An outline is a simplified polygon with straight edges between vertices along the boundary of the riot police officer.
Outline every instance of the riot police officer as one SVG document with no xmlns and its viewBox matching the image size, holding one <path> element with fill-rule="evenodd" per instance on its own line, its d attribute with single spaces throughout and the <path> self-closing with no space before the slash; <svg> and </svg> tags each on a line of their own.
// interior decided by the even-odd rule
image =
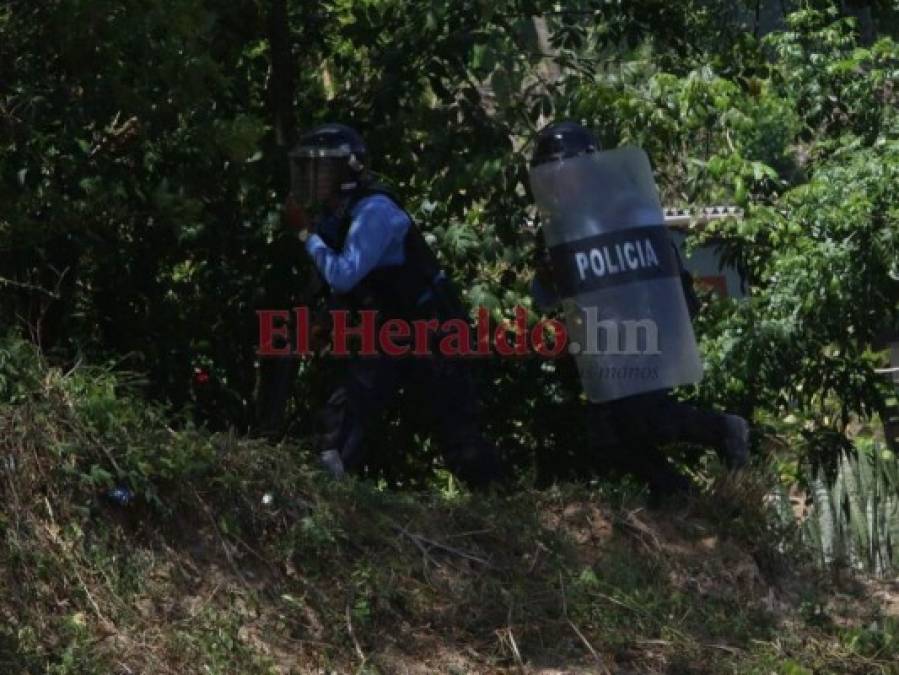
<svg viewBox="0 0 899 675">
<path fill-rule="evenodd" d="M 332 294 L 333 306 L 353 310 L 376 310 L 380 322 L 391 319 L 414 320 L 465 318 L 465 312 L 454 288 L 408 213 L 387 190 L 373 183 L 367 170 L 368 152 L 362 137 L 352 128 L 339 124 L 324 124 L 304 134 L 291 154 L 292 193 L 285 210 L 287 219 L 299 229 L 309 255 Z M 321 413 L 320 460 L 325 469 L 336 478 L 361 468 L 366 460 L 366 430 L 401 387 L 414 387 L 430 405 L 447 467 L 471 486 L 481 487 L 497 479 L 500 471 L 494 449 L 483 439 L 478 426 L 475 387 L 466 362 L 442 358 L 434 349 L 428 357 L 390 358 L 384 355 L 350 358 L 343 381 L 332 393 Z"/>
<path fill-rule="evenodd" d="M 669 394 L 672 387 L 698 382 L 703 372 L 690 321 L 691 287 L 683 285 L 686 275 L 676 248 L 667 231 L 647 156 L 635 147 L 602 152 L 598 141 L 584 126 L 567 121 L 549 125 L 538 134 L 531 161 L 530 182 L 543 224 L 546 247 L 538 246 L 537 272 L 531 289 L 539 309 L 563 306 L 574 355 L 589 404 L 587 414 L 592 453 L 602 474 L 630 474 L 649 485 L 651 493 L 659 496 L 690 491 L 691 483 L 668 462 L 660 447 L 672 442 L 687 442 L 714 448 L 729 467 L 742 468 L 748 457 L 749 424 L 742 417 L 701 409 L 676 400 Z"/>
</svg>

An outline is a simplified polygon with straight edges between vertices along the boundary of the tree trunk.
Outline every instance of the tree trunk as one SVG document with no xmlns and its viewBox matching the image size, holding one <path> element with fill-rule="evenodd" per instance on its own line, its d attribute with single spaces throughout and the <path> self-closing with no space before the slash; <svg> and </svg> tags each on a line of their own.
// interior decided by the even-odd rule
<svg viewBox="0 0 899 675">
<path fill-rule="evenodd" d="M 268 98 L 274 131 L 277 157 L 273 165 L 274 169 L 273 184 L 279 187 L 279 194 L 285 196 L 289 184 L 287 158 L 287 153 L 297 137 L 297 131 L 294 113 L 295 84 L 294 71 L 295 65 L 292 58 L 289 19 L 286 0 L 271 0 L 267 23 L 267 33 L 270 50 L 270 69 L 268 81 Z M 276 436 L 283 432 L 287 405 L 293 383 L 297 375 L 298 361 L 291 357 L 279 358 L 263 358 L 260 364 L 256 403 L 256 418 L 257 430 L 264 435 Z M 274 295 L 268 295 L 272 301 L 284 301 Z M 290 309 L 290 307 L 279 307 L 272 306 L 263 309 Z"/>
<path fill-rule="evenodd" d="M 271 58 L 271 68 L 269 80 L 269 99 L 274 125 L 276 141 L 279 147 L 288 148 L 293 144 L 296 138 L 296 126 L 294 114 L 294 103 L 295 89 L 294 66 L 291 52 L 289 19 L 286 0 L 271 0 L 269 14 L 267 18 L 267 27 Z"/>
</svg>

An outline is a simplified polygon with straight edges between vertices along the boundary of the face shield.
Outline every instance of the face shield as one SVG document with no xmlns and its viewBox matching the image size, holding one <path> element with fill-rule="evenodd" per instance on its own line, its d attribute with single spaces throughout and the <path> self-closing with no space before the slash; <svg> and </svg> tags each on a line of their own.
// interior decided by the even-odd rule
<svg viewBox="0 0 899 675">
<path fill-rule="evenodd" d="M 331 149 L 311 147 L 299 147 L 290 154 L 291 193 L 298 202 L 307 207 L 314 207 L 337 195 L 353 182 L 349 166 L 350 153 L 340 149 Z"/>
</svg>

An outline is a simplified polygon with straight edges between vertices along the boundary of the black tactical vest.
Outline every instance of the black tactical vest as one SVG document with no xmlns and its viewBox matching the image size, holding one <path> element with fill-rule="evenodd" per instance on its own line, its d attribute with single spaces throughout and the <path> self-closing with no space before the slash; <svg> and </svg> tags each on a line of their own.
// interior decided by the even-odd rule
<svg viewBox="0 0 899 675">
<path fill-rule="evenodd" d="M 371 271 L 349 292 L 338 297 L 342 304 L 354 310 L 367 309 L 377 309 L 380 319 L 399 318 L 407 320 L 436 318 L 442 321 L 452 318 L 465 318 L 465 312 L 456 290 L 441 268 L 439 262 L 412 218 L 405 210 L 400 201 L 387 190 L 379 186 L 368 186 L 356 191 L 345 210 L 345 214 L 338 230 L 338 237 L 334 247 L 338 251 L 342 250 L 352 221 L 352 210 L 364 199 L 378 195 L 386 196 L 405 212 L 411 223 L 404 239 L 404 262 L 398 265 L 380 266 Z"/>
</svg>

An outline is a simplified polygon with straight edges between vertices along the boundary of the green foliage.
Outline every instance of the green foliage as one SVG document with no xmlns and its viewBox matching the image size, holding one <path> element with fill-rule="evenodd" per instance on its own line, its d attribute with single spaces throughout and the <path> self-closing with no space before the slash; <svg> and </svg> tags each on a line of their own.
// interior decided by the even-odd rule
<svg viewBox="0 0 899 675">
<path fill-rule="evenodd" d="M 882 409 L 887 382 L 874 372 L 879 357 L 871 348 L 877 336 L 895 323 L 899 283 L 895 268 L 899 253 L 899 221 L 890 196 L 899 174 L 899 145 L 892 141 L 870 149 L 851 144 L 821 164 L 809 182 L 789 190 L 771 207 L 760 207 L 742 224 L 721 229 L 746 240 L 744 264 L 757 283 L 752 300 L 725 313 L 705 317 L 701 324 L 705 337 L 704 346 L 712 367 L 706 385 L 742 408 L 758 406 L 771 410 L 798 409 L 815 418 L 833 417 L 832 427 L 846 424 L 851 413 L 869 414 Z"/>
<path fill-rule="evenodd" d="M 374 169 L 396 188 L 464 290 L 468 305 L 485 305 L 497 319 L 528 300 L 532 236 L 520 230 L 531 213 L 526 163 L 534 133 L 551 118 L 573 117 L 596 129 L 606 147 L 635 142 L 649 151 L 666 204 L 734 202 L 747 208 L 747 219 L 710 228 L 707 235 L 753 284 L 751 301 L 708 306 L 699 324 L 708 376 L 694 395 L 710 404 L 771 416 L 794 410 L 827 431 L 841 432 L 847 417 L 881 409 L 884 385 L 873 372 L 872 337 L 897 320 L 897 213 L 891 199 L 899 170 L 895 9 L 879 3 L 874 11 L 883 35 L 872 44 L 861 44 L 856 27 L 831 0 L 806 3 L 777 31 L 761 40 L 749 29 L 745 2 L 577 1 L 564 6 L 541 0 L 430 2 L 383 0 L 306 3 L 286 2 L 296 125 L 302 128 L 331 118 L 357 125 L 370 142 Z M 148 377 L 143 393 L 218 429 L 251 427 L 258 380 L 256 309 L 304 304 L 311 271 L 300 243 L 278 223 L 288 173 L 273 104 L 276 86 L 266 4 L 250 0 L 154 0 L 126 8 L 110 1 L 55 0 L 42 3 L 12 2 L 0 17 L 0 284 L 0 328 L 26 332 L 49 355 L 70 363 L 82 352 L 103 362 L 112 353 Z M 491 433 L 518 465 L 537 450 L 554 457 L 577 453 L 570 408 L 580 394 L 566 364 L 488 362 L 479 367 Z M 293 433 L 304 434 L 335 373 L 330 364 L 304 363 L 294 387 Z M 85 390 L 90 431 L 115 448 L 129 417 L 108 389 Z M 135 476 L 174 475 L 186 458 L 153 459 L 149 441 L 125 472 Z M 421 446 L 418 436 L 391 416 L 376 443 L 380 452 Z M 428 452 L 381 476 L 395 482 L 428 476 L 435 462 Z M 30 385 L 13 382 L 14 359 L 6 359 L 0 393 L 19 398 Z M 559 462 L 578 474 L 587 470 L 571 457 Z M 197 367 L 209 373 L 207 384 L 193 378 Z M 184 448 L 204 458 L 210 449 Z"/>
<path fill-rule="evenodd" d="M 78 366 L 67 372 L 46 365 L 33 345 L 17 339 L 7 339 L 0 342 L 0 355 L 16 355 L 16 362 L 3 363 L 1 372 L 5 378 L 16 377 L 16 386 L 0 405 L 0 416 L 11 432 L 11 439 L 21 442 L 5 460 L 13 470 L 26 460 L 26 447 L 38 446 L 52 454 L 53 462 L 47 468 L 57 476 L 70 494 L 96 495 L 117 485 L 127 486 L 142 499 L 164 511 L 173 506 L 162 501 L 159 494 L 171 484 L 203 475 L 216 461 L 219 450 L 189 426 L 176 432 L 170 425 L 175 422 L 167 410 L 144 400 L 140 390 L 141 382 L 109 368 Z M 16 406 L 29 405 L 29 415 L 21 419 Z M 57 433 L 57 424 L 67 429 L 65 434 Z"/>
<path fill-rule="evenodd" d="M 899 658 L 899 621 L 894 617 L 885 617 L 866 626 L 848 630 L 843 638 L 847 647 L 852 653 L 864 656 L 878 658 Z"/>
<path fill-rule="evenodd" d="M 8 338 L 0 341 L 0 401 L 4 404 L 14 404 L 23 402 L 39 390 L 40 383 L 40 377 L 43 370 L 43 365 L 38 352 L 33 346 L 22 340 Z"/>
<path fill-rule="evenodd" d="M 743 221 L 709 228 L 706 238 L 724 238 L 723 257 L 737 264 L 752 282 L 752 301 L 708 312 L 699 325 L 710 370 L 702 394 L 749 412 L 759 408 L 784 414 L 795 410 L 822 426 L 841 432 L 853 412 L 867 415 L 882 408 L 886 382 L 873 372 L 879 357 L 870 350 L 878 335 L 896 324 L 899 301 L 897 214 L 891 197 L 899 168 L 899 131 L 892 92 L 899 52 L 894 41 L 885 37 L 870 48 L 859 48 L 850 23 L 810 9 L 790 16 L 791 31 L 771 35 L 765 40 L 778 54 L 769 83 L 756 90 L 762 109 L 771 108 L 771 123 L 758 116 L 748 129 L 782 128 L 784 133 L 765 133 L 768 140 L 780 139 L 779 146 L 750 180 L 746 171 L 735 186 L 749 186 L 748 217 Z M 799 117 L 778 112 L 778 106 L 764 101 L 788 101 Z M 772 174 L 763 166 L 779 168 Z"/>
</svg>

